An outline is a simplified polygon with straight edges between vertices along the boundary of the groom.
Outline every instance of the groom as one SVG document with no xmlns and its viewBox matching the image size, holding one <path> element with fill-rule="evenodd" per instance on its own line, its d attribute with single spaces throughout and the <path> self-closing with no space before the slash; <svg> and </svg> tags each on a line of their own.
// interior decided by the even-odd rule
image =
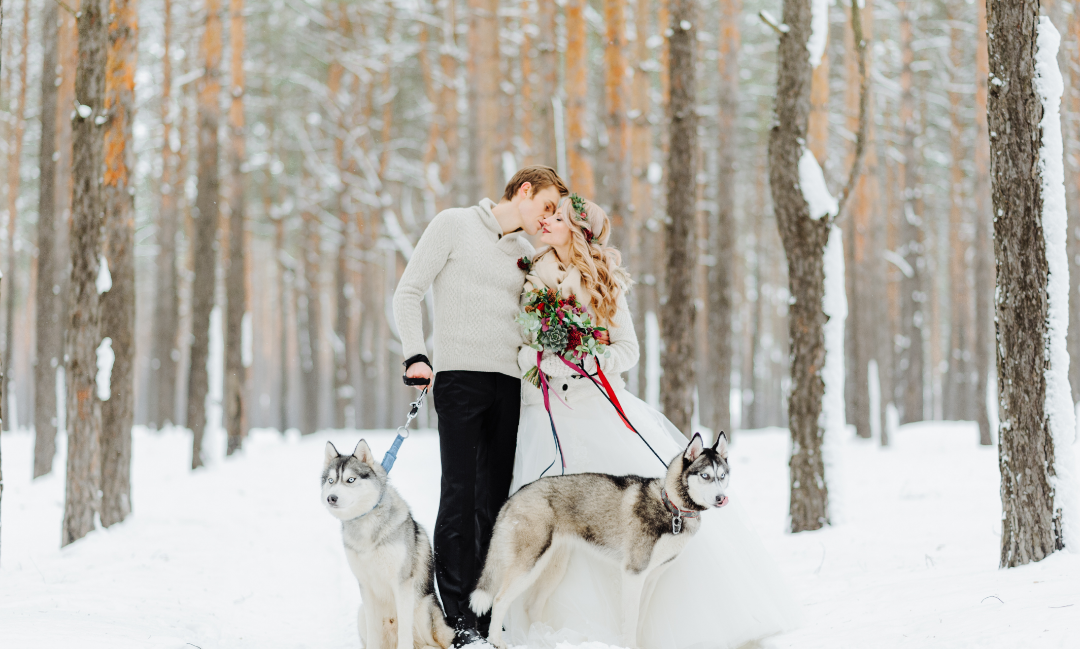
<svg viewBox="0 0 1080 649">
<path fill-rule="evenodd" d="M 553 168 L 533 165 L 519 170 L 509 182 L 499 203 L 484 198 L 476 207 L 447 209 L 435 216 L 421 237 L 395 291 L 393 309 L 402 344 L 406 377 L 433 380 L 432 394 L 438 419 L 442 473 L 440 504 L 434 534 L 435 573 L 445 612 L 456 633 L 454 645 L 460 647 L 486 636 L 490 617 L 478 621 L 467 601 L 480 576 L 496 516 L 508 496 L 515 456 L 520 400 L 520 374 L 516 360 L 523 336 L 515 320 L 524 279 L 517 260 L 533 254 L 532 244 L 520 233 L 535 234 L 542 219 L 552 214 L 568 190 Z M 430 286 L 434 289 L 433 346 L 435 365 L 427 358 L 420 303 Z"/>
</svg>

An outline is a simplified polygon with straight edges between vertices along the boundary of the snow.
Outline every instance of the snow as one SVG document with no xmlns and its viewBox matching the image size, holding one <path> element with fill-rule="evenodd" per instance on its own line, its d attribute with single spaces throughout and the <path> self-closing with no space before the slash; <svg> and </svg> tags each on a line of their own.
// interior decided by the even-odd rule
<svg viewBox="0 0 1080 649">
<path fill-rule="evenodd" d="M 838 203 L 828 190 L 821 167 L 812 152 L 804 147 L 798 166 L 800 188 L 809 208 L 810 218 L 816 220 L 828 215 L 835 215 L 838 210 Z"/>
<path fill-rule="evenodd" d="M 254 430 L 239 453 L 226 460 L 224 433 L 208 431 L 206 468 L 190 472 L 190 432 L 172 428 L 156 434 L 137 426 L 133 436 L 133 515 L 124 523 L 95 532 L 63 550 L 58 547 L 64 495 L 65 438 L 61 434 L 54 473 L 32 482 L 33 435 L 28 430 L 4 434 L 4 519 L 0 579 L 0 647 L 107 649 L 200 647 L 228 649 L 357 648 L 356 611 L 361 597 L 344 555 L 338 522 L 321 507 L 318 480 L 326 440 L 348 449 L 363 435 L 380 458 L 392 441 L 394 432 L 325 431 L 306 437 Z M 831 493 L 844 497 L 849 520 L 812 533 L 787 534 L 789 434 L 783 429 L 738 432 L 731 447 L 731 497 L 740 501 L 803 608 L 804 626 L 790 633 L 763 641 L 761 649 L 1044 648 L 1072 646 L 1080 630 L 1080 556 L 1058 552 L 1042 562 L 1010 570 L 997 570 L 1000 538 L 999 479 L 996 448 L 979 447 L 974 423 L 929 422 L 899 427 L 888 449 L 847 434 L 834 445 L 845 474 L 829 474 Z M 391 478 L 429 534 L 434 526 L 440 479 L 437 432 L 421 429 L 405 442 Z"/>
<path fill-rule="evenodd" d="M 102 340 L 96 350 L 96 362 L 97 372 L 95 380 L 96 384 L 96 393 L 99 400 L 106 401 L 111 397 L 111 374 L 115 359 L 115 354 L 112 348 L 112 343 L 111 338 L 105 336 Z"/>
<path fill-rule="evenodd" d="M 809 53 L 809 61 L 812 67 L 816 68 L 821 62 L 828 40 L 829 18 L 829 0 L 811 0 L 811 34 L 807 41 L 806 47 Z"/>
<path fill-rule="evenodd" d="M 1055 509 L 1062 511 L 1063 536 L 1067 547 L 1080 554 L 1080 496 L 1073 453 L 1067 451 L 1076 445 L 1076 418 L 1069 379 L 1069 355 L 1066 339 L 1069 321 L 1069 272 L 1067 250 L 1067 219 L 1060 106 L 1064 83 L 1056 61 L 1061 37 L 1048 17 L 1039 18 L 1033 86 L 1042 103 L 1040 163 L 1043 205 L 1042 225 L 1048 268 L 1047 356 L 1048 366 L 1045 372 L 1046 392 L 1045 409 L 1054 446 L 1054 471 Z"/>
<path fill-rule="evenodd" d="M 845 389 L 844 329 L 848 309 L 846 297 L 844 255 L 841 229 L 833 225 L 823 254 L 824 274 L 824 294 L 821 307 L 828 319 L 824 325 L 825 351 L 824 365 L 821 371 L 824 387 L 819 424 L 824 433 L 824 442 L 822 450 L 825 467 L 826 482 L 831 480 L 837 470 L 842 470 L 843 463 L 839 461 L 836 445 L 849 436 L 846 425 Z M 846 507 L 842 495 L 830 494 L 829 514 L 834 521 L 841 520 Z"/>
<path fill-rule="evenodd" d="M 99 295 L 104 293 L 110 290 L 112 286 L 112 280 L 107 258 L 103 255 L 99 259 L 99 265 L 98 274 L 95 282 L 97 291 Z"/>
</svg>

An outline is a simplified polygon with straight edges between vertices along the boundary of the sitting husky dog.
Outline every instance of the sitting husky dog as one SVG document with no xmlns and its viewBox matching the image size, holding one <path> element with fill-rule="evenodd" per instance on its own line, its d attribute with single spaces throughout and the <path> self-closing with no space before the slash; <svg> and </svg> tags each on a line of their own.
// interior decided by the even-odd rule
<svg viewBox="0 0 1080 649">
<path fill-rule="evenodd" d="M 453 638 L 453 631 L 446 623 L 434 591 L 431 548 L 427 534 L 413 519 L 406 503 L 389 483 L 385 470 L 375 461 L 367 442 L 360 440 L 351 456 L 341 456 L 331 442 L 326 443 L 322 485 L 322 501 L 332 515 L 343 521 L 342 529 L 347 559 L 360 587 L 363 603 L 358 615 L 359 633 L 365 649 L 412 649 L 416 647 L 437 647 L 447 649 Z"/>
<path fill-rule="evenodd" d="M 504 649 L 502 622 L 511 603 L 536 584 L 525 607 L 528 619 L 538 620 L 549 597 L 564 575 L 571 544 L 587 544 L 618 562 L 622 569 L 623 632 L 631 647 L 637 647 L 639 611 L 648 601 L 662 569 L 675 558 L 700 527 L 700 511 L 728 504 L 724 493 L 728 483 L 727 437 L 721 432 L 712 448 L 705 448 L 701 436 L 697 433 L 684 452 L 669 464 L 665 477 L 652 479 L 591 473 L 546 477 L 527 485 L 510 498 L 498 515 L 481 578 L 470 598 L 470 606 L 478 615 L 492 610 L 489 642 Z"/>
</svg>

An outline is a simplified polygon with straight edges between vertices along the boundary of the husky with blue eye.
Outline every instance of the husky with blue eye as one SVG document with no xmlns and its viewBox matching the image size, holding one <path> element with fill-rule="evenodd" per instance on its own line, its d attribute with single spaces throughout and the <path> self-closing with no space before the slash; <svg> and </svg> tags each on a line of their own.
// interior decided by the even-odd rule
<svg viewBox="0 0 1080 649">
<path fill-rule="evenodd" d="M 351 455 L 341 455 L 331 442 L 326 443 L 321 492 L 323 503 L 331 514 L 342 521 L 342 532 L 347 559 L 360 587 L 363 603 L 358 614 L 359 635 L 365 649 L 411 649 L 425 647 L 448 648 L 455 634 L 447 624 L 434 591 L 431 544 L 425 531 L 413 518 L 405 501 L 389 483 L 387 473 L 375 459 L 367 443 L 361 439 Z"/>
<path fill-rule="evenodd" d="M 507 501 L 499 513 L 480 580 L 469 601 L 477 615 L 492 611 L 489 643 L 504 649 L 502 622 L 512 602 L 533 588 L 526 604 L 526 617 L 539 620 L 548 598 L 562 580 L 570 552 L 575 546 L 586 547 L 619 565 L 622 571 L 623 634 L 629 648 L 638 647 L 640 611 L 649 604 L 652 589 L 663 570 L 677 557 L 701 526 L 700 513 L 726 505 L 729 473 L 727 436 L 720 432 L 713 447 L 707 447 L 698 433 L 682 453 L 673 458 L 664 477 L 650 478 L 589 473 L 544 477 L 523 487 Z"/>
</svg>

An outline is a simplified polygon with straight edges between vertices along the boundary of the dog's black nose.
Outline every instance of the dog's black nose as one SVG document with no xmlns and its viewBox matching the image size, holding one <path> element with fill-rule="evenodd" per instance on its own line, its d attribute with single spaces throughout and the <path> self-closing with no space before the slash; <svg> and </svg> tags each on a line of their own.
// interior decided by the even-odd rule
<svg viewBox="0 0 1080 649">
<path fill-rule="evenodd" d="M 327 497 L 327 501 L 331 504 L 336 504 L 338 499 L 338 497 L 336 494 L 332 494 Z"/>
</svg>

